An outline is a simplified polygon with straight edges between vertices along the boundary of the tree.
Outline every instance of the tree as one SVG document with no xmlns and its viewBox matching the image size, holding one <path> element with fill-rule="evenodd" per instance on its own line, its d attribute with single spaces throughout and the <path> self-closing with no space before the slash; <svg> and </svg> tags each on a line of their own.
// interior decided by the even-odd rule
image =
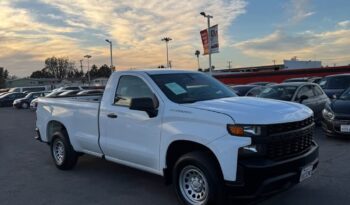
<svg viewBox="0 0 350 205">
<path fill-rule="evenodd" d="M 54 78 L 61 79 L 61 80 L 65 78 L 80 78 L 84 75 L 79 70 L 75 68 L 75 64 L 72 60 L 71 62 L 67 57 L 60 57 L 56 58 L 55 56 L 45 59 L 44 64 L 45 62 L 45 67 L 41 70 L 35 71 L 32 73 L 30 77 L 35 78 Z"/>
<path fill-rule="evenodd" d="M 8 79 L 9 75 L 8 71 L 2 67 L 0 67 L 0 88 L 2 88 L 6 87 L 6 79 Z"/>
<path fill-rule="evenodd" d="M 101 66 L 98 71 L 98 77 L 109 77 L 111 74 L 111 70 L 109 66 L 105 64 Z"/>
<path fill-rule="evenodd" d="M 200 69 L 200 65 L 199 60 L 200 51 L 198 50 L 195 51 L 195 56 L 197 57 L 197 61 L 198 69 Z"/>
</svg>

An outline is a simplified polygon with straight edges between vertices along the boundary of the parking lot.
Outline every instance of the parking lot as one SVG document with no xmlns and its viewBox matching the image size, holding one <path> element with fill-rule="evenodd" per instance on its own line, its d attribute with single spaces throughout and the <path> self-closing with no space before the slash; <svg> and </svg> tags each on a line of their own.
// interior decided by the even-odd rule
<svg viewBox="0 0 350 205">
<path fill-rule="evenodd" d="M 71 171 L 60 171 L 53 165 L 48 146 L 33 140 L 35 124 L 35 113 L 28 110 L 15 110 L 11 108 L 0 108 L 0 204 L 33 204 L 37 205 L 44 204 L 145 204 L 179 204 L 171 186 L 165 186 L 161 177 L 139 171 L 85 155 L 81 157 L 75 169 Z M 349 151 L 350 140 L 328 138 L 323 135 L 322 131 L 318 126 L 314 137 L 320 146 L 320 161 L 319 168 L 312 178 L 284 192 L 266 199 L 261 199 L 253 201 L 232 201 L 241 204 L 288 204 L 292 205 L 299 204 L 349 204 L 350 196 L 350 157 Z"/>
</svg>

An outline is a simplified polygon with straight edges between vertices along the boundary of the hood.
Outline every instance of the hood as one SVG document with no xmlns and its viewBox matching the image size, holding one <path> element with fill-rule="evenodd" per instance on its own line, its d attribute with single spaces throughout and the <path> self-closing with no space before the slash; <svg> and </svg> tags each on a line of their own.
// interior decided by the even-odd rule
<svg viewBox="0 0 350 205">
<path fill-rule="evenodd" d="M 337 114 L 339 114 L 350 115 L 350 100 L 343 100 L 337 99 L 332 102 L 330 106 L 333 112 Z"/>
<path fill-rule="evenodd" d="M 300 104 L 282 101 L 267 99 L 258 98 L 252 97 L 232 97 L 230 98 L 225 98 L 198 102 L 191 104 L 184 105 L 189 107 L 222 113 L 228 115 L 233 119 L 235 123 L 240 124 L 273 124 L 291 122 L 304 120 L 314 114 L 313 113 L 312 110 L 305 106 Z"/>
</svg>

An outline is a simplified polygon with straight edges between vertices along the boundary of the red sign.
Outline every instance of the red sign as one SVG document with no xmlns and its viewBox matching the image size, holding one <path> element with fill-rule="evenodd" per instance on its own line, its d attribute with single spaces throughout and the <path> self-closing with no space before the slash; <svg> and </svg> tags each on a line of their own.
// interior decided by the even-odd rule
<svg viewBox="0 0 350 205">
<path fill-rule="evenodd" d="M 210 45 L 211 43 L 210 53 L 218 53 L 219 51 L 218 33 L 218 25 L 213 25 L 215 26 L 210 27 Z M 207 29 L 200 31 L 201 38 L 202 40 L 203 48 L 204 50 L 203 55 L 205 55 L 209 53 L 209 48 L 208 43 L 209 45 L 209 40 L 208 29 Z"/>
<path fill-rule="evenodd" d="M 208 50 L 209 52 L 208 45 L 208 33 L 207 29 L 200 31 L 201 38 L 202 40 L 203 48 L 204 50 L 203 55 L 205 55 L 209 53 Z"/>
</svg>

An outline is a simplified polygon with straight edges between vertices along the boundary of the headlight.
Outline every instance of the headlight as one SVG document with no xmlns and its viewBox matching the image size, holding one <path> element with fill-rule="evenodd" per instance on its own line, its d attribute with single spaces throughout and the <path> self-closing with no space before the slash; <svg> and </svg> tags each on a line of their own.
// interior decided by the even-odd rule
<svg viewBox="0 0 350 205">
<path fill-rule="evenodd" d="M 335 116 L 333 112 L 329 109 L 325 108 L 326 109 L 323 109 L 322 113 L 323 117 L 327 120 L 333 120 Z"/>
<path fill-rule="evenodd" d="M 257 136 L 261 135 L 262 131 L 262 127 L 261 126 L 249 125 L 232 125 L 230 124 L 226 126 L 228 131 L 231 135 L 240 136 Z"/>
</svg>

